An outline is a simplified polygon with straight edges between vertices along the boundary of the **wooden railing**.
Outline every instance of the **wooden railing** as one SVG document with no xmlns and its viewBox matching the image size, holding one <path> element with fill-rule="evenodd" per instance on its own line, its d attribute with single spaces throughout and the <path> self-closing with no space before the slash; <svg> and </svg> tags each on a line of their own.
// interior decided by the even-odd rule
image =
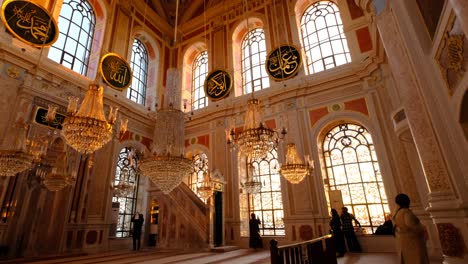
<svg viewBox="0 0 468 264">
<path fill-rule="evenodd" d="M 298 243 L 281 246 L 278 246 L 278 242 L 274 239 L 270 241 L 271 264 L 337 264 L 336 252 L 333 239 L 331 235 L 320 237 L 315 239 Z"/>
</svg>

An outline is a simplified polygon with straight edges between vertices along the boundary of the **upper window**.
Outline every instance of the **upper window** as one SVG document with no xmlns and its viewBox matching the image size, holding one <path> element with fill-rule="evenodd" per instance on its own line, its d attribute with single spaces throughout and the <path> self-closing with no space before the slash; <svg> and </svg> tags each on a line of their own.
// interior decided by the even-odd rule
<svg viewBox="0 0 468 264">
<path fill-rule="evenodd" d="M 127 97 L 131 100 L 139 104 L 145 105 L 146 93 L 147 88 L 148 66 L 148 54 L 147 50 L 145 46 L 139 39 L 135 39 L 133 43 L 131 59 L 131 66 L 133 75 L 132 79 L 132 83 L 127 92 Z"/>
<path fill-rule="evenodd" d="M 94 11 L 88 1 L 84 0 L 64 0 L 63 3 L 58 21 L 58 23 L 60 34 L 56 42 L 50 48 L 48 56 L 51 59 L 83 75 L 86 75 L 88 70 L 88 66 L 96 19 Z"/>
<path fill-rule="evenodd" d="M 192 109 L 195 110 L 205 107 L 209 104 L 204 90 L 204 84 L 206 77 L 208 73 L 208 52 L 204 51 L 197 56 L 193 63 L 192 70 L 192 90 L 193 102 Z"/>
<path fill-rule="evenodd" d="M 332 1 L 319 1 L 308 8 L 303 15 L 301 19 L 301 27 L 303 43 L 307 59 L 307 67 L 309 74 L 316 73 L 322 71 L 351 62 L 351 59 L 346 38 L 343 32 L 343 26 L 338 7 Z"/>
<path fill-rule="evenodd" d="M 269 78 L 265 70 L 266 50 L 265 34 L 262 28 L 258 28 L 248 32 L 242 42 L 242 63 L 243 89 L 244 94 L 252 93 L 252 91 L 258 91 L 270 87 Z"/>
<path fill-rule="evenodd" d="M 133 148 L 124 147 L 120 152 L 116 170 L 116 174 L 114 180 L 114 187 L 123 181 L 134 186 L 133 191 L 132 191 L 123 196 L 113 196 L 112 201 L 119 203 L 119 211 L 117 223 L 116 237 L 130 237 L 131 232 L 131 216 L 135 213 L 137 197 L 137 187 L 139 182 L 139 178 L 137 170 L 138 164 L 138 160 Z"/>
<path fill-rule="evenodd" d="M 261 160 L 251 162 L 253 169 L 253 177 L 256 181 L 260 181 L 262 185 L 260 192 L 252 194 L 245 194 L 244 199 L 241 198 L 241 205 L 240 205 L 242 216 L 242 235 L 248 235 L 248 226 L 250 214 L 255 213 L 256 217 L 261 221 L 260 230 L 260 234 L 263 236 L 285 236 L 284 215 L 281 187 L 281 180 L 279 172 L 280 165 L 277 158 L 278 154 L 276 149 L 272 149 L 267 155 L 267 157 Z"/>
<path fill-rule="evenodd" d="M 365 233 L 373 233 L 379 225 L 385 221 L 384 216 L 390 212 L 377 158 L 371 135 L 364 127 L 354 124 L 348 123 L 337 126 L 331 129 L 326 135 L 323 142 L 323 155 L 328 178 L 326 180 L 329 190 L 340 190 L 344 206 L 348 207 L 350 213 L 353 213 L 362 226 Z"/>
</svg>

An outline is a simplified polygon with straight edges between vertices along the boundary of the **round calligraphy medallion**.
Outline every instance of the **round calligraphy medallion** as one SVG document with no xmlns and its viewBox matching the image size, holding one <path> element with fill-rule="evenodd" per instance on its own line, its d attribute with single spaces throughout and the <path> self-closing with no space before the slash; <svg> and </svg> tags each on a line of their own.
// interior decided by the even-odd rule
<svg viewBox="0 0 468 264">
<path fill-rule="evenodd" d="M 130 86 L 132 78 L 132 72 L 130 66 L 127 61 L 117 54 L 113 53 L 106 53 L 102 58 L 99 65 L 99 68 L 104 81 L 113 88 L 118 90 L 122 90 Z"/>
<path fill-rule="evenodd" d="M 222 99 L 228 96 L 232 88 L 233 82 L 231 75 L 227 72 L 223 70 L 214 70 L 207 75 L 204 85 L 206 95 L 215 101 Z"/>
<path fill-rule="evenodd" d="M 56 21 L 47 10 L 31 1 L 19 0 L 8 0 L 3 3 L 1 15 L 3 21 L 9 31 L 16 37 L 22 41 L 36 47 L 47 47 L 52 45 L 57 40 L 59 31 Z"/>
<path fill-rule="evenodd" d="M 270 77 L 277 81 L 286 80 L 291 78 L 295 76 L 298 72 L 302 64 L 302 58 L 300 53 L 298 49 L 293 46 L 287 45 L 282 45 L 269 53 L 265 66 L 266 70 Z"/>
</svg>

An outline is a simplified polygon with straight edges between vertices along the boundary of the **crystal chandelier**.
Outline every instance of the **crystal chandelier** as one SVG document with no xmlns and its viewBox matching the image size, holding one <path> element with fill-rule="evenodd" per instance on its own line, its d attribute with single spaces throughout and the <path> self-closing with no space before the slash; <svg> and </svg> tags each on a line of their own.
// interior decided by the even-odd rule
<svg viewBox="0 0 468 264">
<path fill-rule="evenodd" d="M 293 142 L 288 145 L 286 156 L 286 163 L 282 164 L 279 172 L 284 178 L 293 184 L 298 184 L 304 179 L 307 174 L 312 172 L 313 168 L 310 162 L 308 160 L 306 165 L 299 156 L 296 146 Z"/>
<path fill-rule="evenodd" d="M 155 127 L 153 139 L 152 156 L 144 159 L 139 163 L 139 168 L 145 176 L 149 177 L 152 181 L 163 193 L 168 194 L 181 183 L 184 177 L 193 171 L 193 165 L 192 161 L 184 157 L 184 148 L 185 140 L 184 135 L 185 123 L 185 114 L 178 109 L 175 109 L 172 102 L 181 102 L 180 97 L 180 81 L 178 69 L 169 69 L 167 73 L 167 82 L 165 102 L 164 103 L 165 109 L 159 110 L 155 113 Z"/>
<path fill-rule="evenodd" d="M 276 131 L 265 126 L 261 121 L 259 110 L 259 103 L 258 99 L 253 98 L 248 101 L 248 108 L 245 117 L 245 122 L 243 130 L 237 133 L 233 127 L 228 134 L 227 141 L 228 144 L 234 143 L 243 154 L 253 160 L 263 159 L 269 151 L 271 151 L 284 136 L 287 133 L 285 127 L 281 130 L 281 138 Z"/>
<path fill-rule="evenodd" d="M 4 140 L 4 144 L 0 150 L 0 176 L 14 176 L 18 173 L 22 172 L 31 167 L 34 159 L 34 156 L 27 151 L 26 148 L 25 131 L 26 129 L 24 125 L 18 125 L 17 128 L 20 131 L 10 131 L 7 135 Z M 16 139 L 10 138 L 16 136 Z M 14 144 L 14 146 L 10 145 Z"/>
<path fill-rule="evenodd" d="M 58 159 L 55 162 L 55 166 L 53 167 L 44 164 L 42 170 L 44 170 L 42 177 L 42 184 L 50 191 L 55 192 L 61 190 L 66 187 L 71 185 L 75 182 L 76 176 L 76 171 L 70 171 L 68 164 L 67 152 L 63 152 L 58 155 Z"/>
<path fill-rule="evenodd" d="M 71 98 L 67 109 L 68 115 L 64 120 L 62 132 L 66 142 L 69 145 L 79 152 L 86 154 L 92 153 L 102 147 L 109 142 L 112 136 L 112 127 L 115 121 L 118 109 L 111 106 L 107 122 L 104 114 L 103 99 L 103 87 L 96 84 L 92 84 L 91 83 L 79 110 L 77 110 L 78 98 Z"/>
<path fill-rule="evenodd" d="M 134 184 L 130 183 L 129 180 L 129 171 L 127 170 L 123 170 L 122 173 L 121 177 L 118 184 L 114 185 L 113 190 L 113 192 L 114 196 L 119 197 L 125 197 L 129 196 L 134 193 L 133 192 L 134 188 Z"/>
<path fill-rule="evenodd" d="M 204 178 L 202 182 L 198 184 L 197 188 L 197 192 L 200 197 L 205 200 L 212 196 L 213 192 L 213 182 L 211 181 L 209 173 L 205 172 L 204 173 Z"/>
<path fill-rule="evenodd" d="M 259 180 L 255 179 L 254 168 L 254 166 L 249 162 L 248 161 L 248 166 L 247 181 L 243 183 L 243 185 L 242 186 L 246 193 L 251 194 L 259 193 L 260 192 L 262 187 L 262 183 Z"/>
</svg>

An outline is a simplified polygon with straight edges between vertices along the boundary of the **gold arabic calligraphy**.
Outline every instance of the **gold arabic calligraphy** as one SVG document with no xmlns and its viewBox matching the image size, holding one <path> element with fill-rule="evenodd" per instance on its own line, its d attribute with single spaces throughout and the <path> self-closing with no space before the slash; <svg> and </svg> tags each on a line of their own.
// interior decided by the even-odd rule
<svg viewBox="0 0 468 264">
<path fill-rule="evenodd" d="M 18 18 L 16 25 L 17 27 L 25 30 L 25 35 L 31 34 L 33 38 L 43 42 L 47 40 L 47 36 L 49 26 L 49 22 L 40 17 L 35 15 L 37 10 L 29 10 L 28 12 L 24 12 L 23 8 L 19 8 L 15 5 L 13 11 Z"/>
<path fill-rule="evenodd" d="M 295 54 L 295 50 L 288 50 L 288 47 L 284 48 L 284 49 L 280 48 L 270 56 L 269 61 L 268 69 L 271 75 L 281 78 L 288 77 L 296 72 L 299 66 L 299 56 Z"/>
<path fill-rule="evenodd" d="M 111 61 L 108 66 L 109 72 L 109 76 L 110 80 L 112 80 L 122 85 L 122 86 L 126 86 L 126 82 L 127 72 L 128 70 L 125 64 L 120 62 L 121 61 Z"/>
<path fill-rule="evenodd" d="M 207 83 L 207 92 L 210 96 L 214 97 L 218 97 L 227 91 L 228 87 L 226 86 L 228 86 L 226 82 L 226 75 L 224 72 L 220 71 L 220 72 L 210 78 Z"/>
</svg>

